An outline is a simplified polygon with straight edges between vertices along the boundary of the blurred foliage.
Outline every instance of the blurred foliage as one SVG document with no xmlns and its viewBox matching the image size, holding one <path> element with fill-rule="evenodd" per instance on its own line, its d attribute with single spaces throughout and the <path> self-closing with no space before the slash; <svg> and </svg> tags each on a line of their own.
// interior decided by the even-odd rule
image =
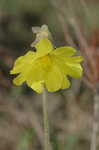
<svg viewBox="0 0 99 150">
<path fill-rule="evenodd" d="M 19 150 L 28 150 L 30 146 L 31 142 L 32 144 L 34 134 L 34 130 L 32 129 L 28 129 L 25 131 L 24 132 L 19 139 L 19 142 L 16 149 Z"/>
</svg>

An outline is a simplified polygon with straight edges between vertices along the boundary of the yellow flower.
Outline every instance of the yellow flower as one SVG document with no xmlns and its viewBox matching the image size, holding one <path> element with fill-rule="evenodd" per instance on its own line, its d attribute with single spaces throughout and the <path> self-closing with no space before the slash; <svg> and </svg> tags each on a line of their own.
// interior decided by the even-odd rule
<svg viewBox="0 0 99 150">
<path fill-rule="evenodd" d="M 41 40 L 35 45 L 35 47 L 37 51 L 35 52 L 31 51 L 27 52 L 27 54 L 18 58 L 15 62 L 14 67 L 11 71 L 10 73 L 13 74 L 18 74 L 18 76 L 13 80 L 14 84 L 19 85 L 20 85 L 24 82 L 26 82 L 28 86 L 32 88 L 34 90 L 39 93 L 42 93 L 45 87 L 46 88 L 47 88 L 49 92 L 53 92 L 58 90 L 61 89 L 69 88 L 70 87 L 70 83 L 68 79 L 68 75 L 69 76 L 77 78 L 81 77 L 83 70 L 80 64 L 81 61 L 83 61 L 83 58 L 80 56 L 73 56 L 76 54 L 76 50 L 74 48 L 70 47 L 65 47 L 65 46 L 58 48 L 54 49 L 52 43 L 46 38 Z"/>
</svg>

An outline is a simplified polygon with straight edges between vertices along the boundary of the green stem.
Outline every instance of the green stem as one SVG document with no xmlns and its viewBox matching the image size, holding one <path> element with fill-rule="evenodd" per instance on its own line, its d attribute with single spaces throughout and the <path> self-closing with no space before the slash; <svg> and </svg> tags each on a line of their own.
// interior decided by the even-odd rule
<svg viewBox="0 0 99 150">
<path fill-rule="evenodd" d="M 43 102 L 43 111 L 44 125 L 44 150 L 51 150 L 50 139 L 49 132 L 49 127 L 48 118 L 48 114 L 47 110 L 48 112 L 47 107 L 47 102 L 46 91 L 44 91 L 42 96 Z"/>
</svg>

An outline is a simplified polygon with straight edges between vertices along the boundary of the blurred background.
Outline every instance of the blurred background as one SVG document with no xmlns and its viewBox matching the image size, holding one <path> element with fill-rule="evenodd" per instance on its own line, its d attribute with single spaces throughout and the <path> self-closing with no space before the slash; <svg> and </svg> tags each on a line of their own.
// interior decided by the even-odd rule
<svg viewBox="0 0 99 150">
<path fill-rule="evenodd" d="M 84 73 L 83 78 L 79 80 L 71 79 L 72 85 L 70 89 L 54 93 L 48 94 L 48 107 L 50 127 L 51 143 L 54 150 L 74 150 L 90 150 L 90 139 L 92 130 L 93 114 L 93 107 L 94 103 L 95 91 L 98 91 L 99 69 L 99 0 L 30 0 L 26 1 L 22 0 L 0 0 L 0 150 L 36 150 L 43 149 L 43 126 L 42 103 L 42 95 L 37 94 L 25 85 L 18 87 L 14 86 L 12 83 L 13 76 L 9 75 L 9 72 L 12 67 L 15 60 L 18 56 L 24 55 L 27 51 L 31 49 L 30 44 L 35 40 L 35 36 L 32 32 L 32 26 L 40 26 L 44 24 L 47 24 L 53 36 L 55 46 L 69 45 L 75 47 L 78 51 L 79 54 L 83 55 L 84 59 L 85 59 L 83 65 L 84 69 Z M 99 147 L 99 138 L 97 135 L 97 150 Z"/>
</svg>

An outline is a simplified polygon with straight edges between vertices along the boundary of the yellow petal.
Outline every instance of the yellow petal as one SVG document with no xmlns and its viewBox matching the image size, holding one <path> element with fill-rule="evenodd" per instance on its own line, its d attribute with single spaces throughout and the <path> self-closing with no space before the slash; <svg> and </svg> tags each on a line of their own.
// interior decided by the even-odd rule
<svg viewBox="0 0 99 150">
<path fill-rule="evenodd" d="M 17 66 L 15 65 L 20 65 L 23 61 L 24 60 L 24 56 L 21 56 L 17 58 L 14 65 Z"/>
<path fill-rule="evenodd" d="M 79 63 L 83 61 L 85 59 L 81 56 L 77 56 L 75 57 L 68 57 L 64 58 L 64 61 L 70 63 L 68 62 L 73 63 Z"/>
<path fill-rule="evenodd" d="M 67 73 L 67 75 L 69 75 L 75 78 L 80 78 L 82 76 L 83 70 L 82 66 L 80 64 L 76 63 L 65 63 L 66 67 L 66 69 L 65 69 Z"/>
<path fill-rule="evenodd" d="M 80 62 L 84 59 L 80 56 L 76 56 L 78 57 L 67 57 L 63 59 L 59 57 L 55 57 L 53 58 L 56 63 L 60 69 L 62 73 L 62 74 L 69 75 L 73 77 L 77 78 L 81 77 L 83 70 L 80 64 L 78 63 Z"/>
<path fill-rule="evenodd" d="M 66 68 L 65 61 L 58 57 L 54 56 L 51 57 L 53 58 L 55 65 L 56 63 L 59 68 L 62 74 L 66 74 Z"/>
<path fill-rule="evenodd" d="M 63 89 L 71 87 L 70 86 L 70 82 L 66 76 L 64 75 L 62 83 L 62 87 L 61 88 Z"/>
<path fill-rule="evenodd" d="M 21 74 L 17 76 L 13 81 L 14 84 L 16 85 L 20 85 L 25 81 L 25 77 Z"/>
<path fill-rule="evenodd" d="M 46 70 L 42 69 L 42 65 L 38 62 L 40 61 L 38 61 L 33 64 L 28 72 L 29 73 L 25 75 L 28 82 L 31 83 L 35 82 L 36 81 L 40 81 L 44 79 L 44 75 L 45 71 Z"/>
<path fill-rule="evenodd" d="M 29 60 L 33 59 L 35 55 L 34 56 L 35 52 L 31 51 L 29 51 L 23 56 L 21 56 L 17 58 L 15 62 L 15 66 L 19 65 L 25 62 L 27 62 L 27 60 Z"/>
<path fill-rule="evenodd" d="M 62 80 L 63 77 L 58 67 L 59 66 L 53 65 L 51 69 L 50 69 L 45 81 L 46 87 L 47 88 L 49 92 L 53 92 L 59 90 L 61 88 L 62 82 L 63 78 Z"/>
<path fill-rule="evenodd" d="M 34 60 L 34 55 L 35 57 L 34 52 L 30 51 L 25 55 L 17 58 L 15 62 L 14 67 L 10 72 L 10 74 L 16 74 L 22 72 L 26 69 L 28 69 L 28 66 L 29 68 L 32 64 Z"/>
<path fill-rule="evenodd" d="M 35 45 L 35 46 L 37 50 L 36 55 L 36 57 L 41 57 L 51 52 L 53 49 L 52 43 L 46 38 L 41 40 Z"/>
<path fill-rule="evenodd" d="M 64 47 L 57 48 L 51 53 L 57 56 L 62 57 L 62 58 L 71 56 L 75 55 L 77 51 L 73 48 L 72 47 L 68 47 L 64 46 Z"/>
<path fill-rule="evenodd" d="M 42 93 L 44 89 L 43 81 L 37 81 L 39 82 L 35 82 L 31 84 L 28 83 L 30 82 L 27 83 L 29 87 L 30 87 L 38 93 Z"/>
</svg>

